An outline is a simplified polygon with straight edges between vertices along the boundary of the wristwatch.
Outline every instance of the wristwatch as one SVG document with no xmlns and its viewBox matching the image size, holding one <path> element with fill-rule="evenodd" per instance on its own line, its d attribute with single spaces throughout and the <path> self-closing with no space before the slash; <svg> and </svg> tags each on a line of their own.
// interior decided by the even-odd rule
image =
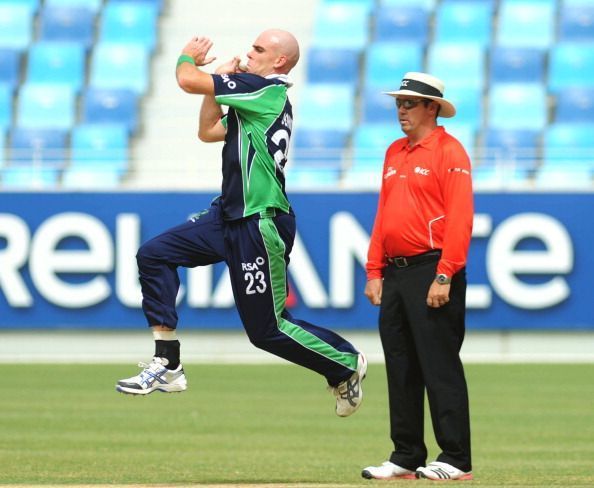
<svg viewBox="0 0 594 488">
<path fill-rule="evenodd" d="M 435 281 L 439 284 L 450 284 L 451 282 L 451 278 L 445 274 L 437 274 L 435 278 Z"/>
</svg>

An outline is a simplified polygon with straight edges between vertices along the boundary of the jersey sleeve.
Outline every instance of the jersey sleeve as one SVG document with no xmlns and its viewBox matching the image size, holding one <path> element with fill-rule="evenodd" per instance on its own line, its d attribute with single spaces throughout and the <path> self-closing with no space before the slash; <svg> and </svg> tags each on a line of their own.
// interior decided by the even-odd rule
<svg viewBox="0 0 594 488">
<path fill-rule="evenodd" d="M 273 81 L 254 74 L 246 73 L 233 74 L 212 75 L 215 87 L 215 99 L 218 104 L 231 107 L 241 114 L 246 115 L 250 114 L 252 115 L 271 112 L 278 113 L 284 103 L 284 97 L 279 97 L 278 94 L 286 89 L 284 84 L 278 84 Z"/>
<path fill-rule="evenodd" d="M 462 145 L 456 140 L 452 138 L 443 146 L 443 164 L 441 173 L 445 213 L 445 226 L 443 242 L 442 255 L 437 268 L 437 273 L 442 273 L 451 276 L 466 265 L 468 250 L 471 238 L 474 211 L 473 201 L 470 160 Z"/>
</svg>

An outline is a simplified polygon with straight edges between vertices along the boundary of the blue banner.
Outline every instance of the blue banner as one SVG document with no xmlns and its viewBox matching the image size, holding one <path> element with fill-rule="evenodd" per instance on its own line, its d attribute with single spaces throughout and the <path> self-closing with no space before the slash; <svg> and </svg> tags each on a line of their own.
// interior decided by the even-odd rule
<svg viewBox="0 0 594 488">
<path fill-rule="evenodd" d="M 143 241 L 187 219 L 189 215 L 208 207 L 213 193 L 154 193 L 0 193 L 0 328 L 140 328 L 146 323 L 142 315 L 135 257 L 136 250 Z M 512 194 L 477 194 L 475 200 L 475 221 L 468 265 L 467 325 L 473 329 L 594 329 L 591 283 L 594 266 L 590 248 L 594 238 L 592 222 L 594 194 Z M 289 304 L 294 316 L 337 329 L 376 327 L 378 309 L 369 304 L 363 294 L 365 283 L 364 264 L 378 197 L 373 193 L 291 194 L 291 200 L 297 215 L 298 233 L 289 268 L 290 289 Z M 179 271 L 182 283 L 178 308 L 181 328 L 229 329 L 242 327 L 235 309 L 225 264 Z"/>
</svg>

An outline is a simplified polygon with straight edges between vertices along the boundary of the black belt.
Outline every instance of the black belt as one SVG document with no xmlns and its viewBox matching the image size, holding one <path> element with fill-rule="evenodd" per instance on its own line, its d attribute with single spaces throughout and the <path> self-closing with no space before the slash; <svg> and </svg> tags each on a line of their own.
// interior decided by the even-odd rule
<svg viewBox="0 0 594 488">
<path fill-rule="evenodd" d="M 388 257 L 387 260 L 388 263 L 393 264 L 400 268 L 404 268 L 410 266 L 423 263 L 425 262 L 434 261 L 441 256 L 441 250 L 434 250 L 436 251 L 431 251 L 417 255 L 411 256 L 406 256 Z"/>
</svg>

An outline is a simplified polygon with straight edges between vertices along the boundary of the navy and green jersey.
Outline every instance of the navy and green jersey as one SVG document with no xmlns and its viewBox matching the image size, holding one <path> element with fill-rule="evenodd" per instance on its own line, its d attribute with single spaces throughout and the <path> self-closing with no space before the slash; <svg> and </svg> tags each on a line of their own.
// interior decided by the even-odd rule
<svg viewBox="0 0 594 488">
<path fill-rule="evenodd" d="M 285 166 L 292 127 L 292 108 L 287 96 L 287 75 L 272 75 L 266 78 L 253 74 L 243 73 L 226 75 L 213 75 L 215 87 L 215 98 L 218 104 L 228 106 L 229 110 L 223 121 L 227 130 L 222 156 L 223 162 L 222 204 L 224 218 L 229 221 L 252 215 L 270 208 L 277 208 L 287 212 L 291 209 L 285 191 L 284 164 Z"/>
</svg>

